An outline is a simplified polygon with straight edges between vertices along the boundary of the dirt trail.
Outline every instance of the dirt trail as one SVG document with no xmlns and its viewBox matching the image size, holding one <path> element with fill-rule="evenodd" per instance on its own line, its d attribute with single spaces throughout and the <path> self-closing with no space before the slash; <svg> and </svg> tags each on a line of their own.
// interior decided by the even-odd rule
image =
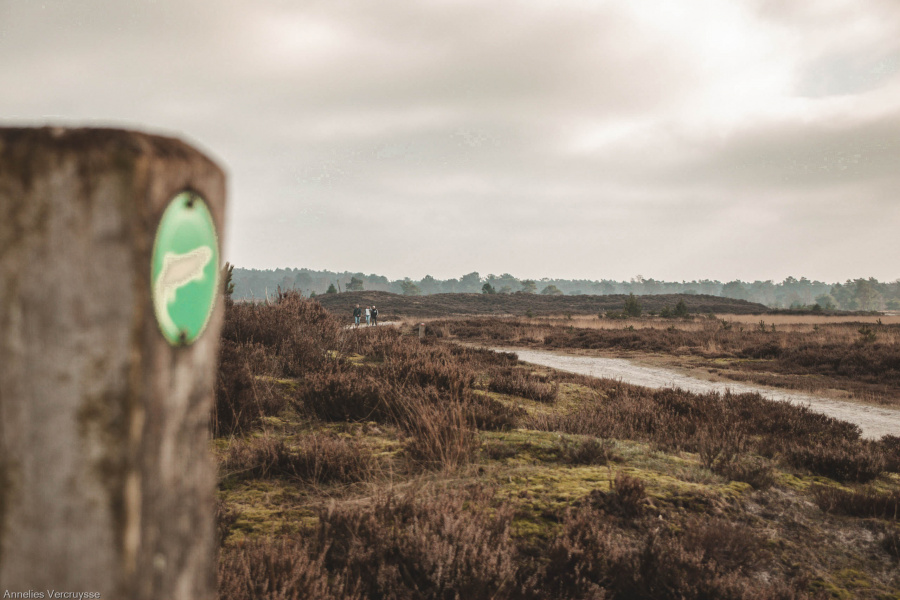
<svg viewBox="0 0 900 600">
<path fill-rule="evenodd" d="M 717 392 L 722 393 L 729 389 L 732 393 L 758 393 L 769 399 L 809 406 L 811 410 L 859 425 L 865 438 L 879 438 L 887 434 L 900 435 L 900 410 L 888 408 L 863 405 L 778 389 L 735 382 L 711 382 L 687 376 L 665 369 L 641 366 L 624 359 L 559 354 L 554 352 L 513 348 L 492 348 L 497 351 L 515 352 L 522 361 L 564 371 L 602 378 L 620 380 L 626 383 L 653 388 L 675 387 L 696 393 Z"/>
</svg>

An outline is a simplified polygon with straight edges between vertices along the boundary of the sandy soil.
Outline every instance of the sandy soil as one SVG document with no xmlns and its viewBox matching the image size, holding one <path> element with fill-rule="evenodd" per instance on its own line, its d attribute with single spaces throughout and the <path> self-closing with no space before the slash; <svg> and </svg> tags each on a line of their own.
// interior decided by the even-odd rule
<svg viewBox="0 0 900 600">
<path fill-rule="evenodd" d="M 756 392 L 770 399 L 808 406 L 812 410 L 856 424 L 861 428 L 863 436 L 869 438 L 879 438 L 887 434 L 900 435 L 900 410 L 841 401 L 814 395 L 787 391 L 780 389 L 734 382 L 708 381 L 685 375 L 671 370 L 640 365 L 626 359 L 564 354 L 555 352 L 514 348 L 492 348 L 498 351 L 515 352 L 522 361 L 564 371 L 602 378 L 620 380 L 626 383 L 653 388 L 675 387 L 698 393 L 717 392 L 747 393 Z"/>
</svg>

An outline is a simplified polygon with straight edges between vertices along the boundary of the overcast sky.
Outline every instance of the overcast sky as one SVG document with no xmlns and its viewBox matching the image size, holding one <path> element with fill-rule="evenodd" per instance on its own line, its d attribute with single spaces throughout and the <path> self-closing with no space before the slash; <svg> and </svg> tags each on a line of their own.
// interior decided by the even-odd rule
<svg viewBox="0 0 900 600">
<path fill-rule="evenodd" d="M 893 281 L 900 276 L 900 5 L 899 0 L 495 0 L 217 1 L 199 0 L 0 0 L 0 117 L 2 124 L 115 125 L 177 135 L 211 154 L 229 173 L 229 206 L 224 258 L 244 268 L 305 267 L 404 276 L 449 278 L 471 272 L 592 279 L 781 279 L 791 274 L 832 282 L 865 275 Z"/>
</svg>

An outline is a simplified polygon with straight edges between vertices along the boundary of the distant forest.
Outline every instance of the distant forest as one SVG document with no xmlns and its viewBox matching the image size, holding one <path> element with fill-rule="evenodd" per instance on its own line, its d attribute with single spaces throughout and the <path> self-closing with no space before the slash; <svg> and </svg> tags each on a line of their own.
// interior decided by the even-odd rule
<svg viewBox="0 0 900 600">
<path fill-rule="evenodd" d="M 371 290 L 410 295 L 423 295 L 441 293 L 530 293 L 580 295 L 634 294 L 639 295 L 674 294 L 704 294 L 758 302 L 773 308 L 800 309 L 818 305 L 825 309 L 860 310 L 900 310 L 900 280 L 882 283 L 873 278 L 849 280 L 843 283 L 828 283 L 790 277 L 781 282 L 767 281 L 744 282 L 736 280 L 724 283 L 714 280 L 671 282 L 635 277 L 629 281 L 597 280 L 542 279 L 538 280 L 519 279 L 509 274 L 483 276 L 474 271 L 457 279 L 439 280 L 428 275 L 420 280 L 391 280 L 381 275 L 346 272 L 341 273 L 304 269 L 285 269 L 265 270 L 234 268 L 233 272 L 234 300 L 262 299 L 275 294 L 277 290 L 298 290 L 308 296 L 346 291 Z"/>
</svg>

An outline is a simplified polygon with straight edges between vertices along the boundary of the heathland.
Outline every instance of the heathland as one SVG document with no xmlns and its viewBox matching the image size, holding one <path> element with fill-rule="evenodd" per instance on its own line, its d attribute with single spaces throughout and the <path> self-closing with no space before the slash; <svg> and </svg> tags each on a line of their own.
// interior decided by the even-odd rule
<svg viewBox="0 0 900 600">
<path fill-rule="evenodd" d="M 476 315 L 514 316 L 589 315 L 595 316 L 601 313 L 622 311 L 630 295 L 580 295 L 502 294 L 469 294 L 455 293 L 412 296 L 375 291 L 361 291 L 319 295 L 315 297 L 323 306 L 336 315 L 349 315 L 356 304 L 363 306 L 378 305 L 381 320 L 451 316 Z M 686 310 L 694 314 L 720 313 L 743 314 L 761 314 L 769 312 L 768 307 L 746 301 L 705 295 L 667 294 L 641 297 L 642 310 L 647 313 L 661 313 L 665 308 L 674 309 L 680 301 L 684 302 Z"/>
<path fill-rule="evenodd" d="M 316 299 L 337 317 L 347 319 L 355 305 L 378 305 L 381 320 L 426 320 L 436 336 L 448 340 L 490 346 L 514 346 L 622 357 L 707 378 L 777 387 L 870 404 L 900 406 L 900 317 L 875 314 L 814 310 L 777 312 L 749 302 L 704 295 L 611 296 L 543 296 L 531 294 L 492 295 L 480 294 L 438 294 L 425 297 L 412 297 L 380 292 L 353 292 L 320 296 Z M 631 312 L 641 315 L 630 318 L 625 305 L 631 301 Z"/>
<path fill-rule="evenodd" d="M 439 319 L 428 321 L 436 335 L 443 338 L 496 346 L 516 346 L 571 351 L 606 356 L 613 355 L 711 378 L 779 387 L 865 403 L 900 406 L 900 320 L 896 317 L 859 316 L 723 315 L 689 316 L 680 319 L 646 318 L 641 319 L 557 318 L 481 318 Z"/>
<path fill-rule="evenodd" d="M 228 303 L 211 431 L 219 469 L 220 598 L 494 598 L 900 598 L 900 437 L 864 440 L 853 425 L 755 395 L 699 395 L 677 390 L 653 390 L 520 364 L 514 354 L 492 352 L 455 342 L 481 340 L 464 329 L 478 327 L 471 318 L 431 322 L 423 342 L 410 326 L 351 329 L 316 302 L 288 292 L 269 304 Z M 551 323 L 485 318 L 487 332 L 521 328 L 520 343 L 533 344 L 584 331 L 613 331 L 565 324 L 565 316 Z M 887 342 L 878 330 L 866 345 Z"/>
</svg>

